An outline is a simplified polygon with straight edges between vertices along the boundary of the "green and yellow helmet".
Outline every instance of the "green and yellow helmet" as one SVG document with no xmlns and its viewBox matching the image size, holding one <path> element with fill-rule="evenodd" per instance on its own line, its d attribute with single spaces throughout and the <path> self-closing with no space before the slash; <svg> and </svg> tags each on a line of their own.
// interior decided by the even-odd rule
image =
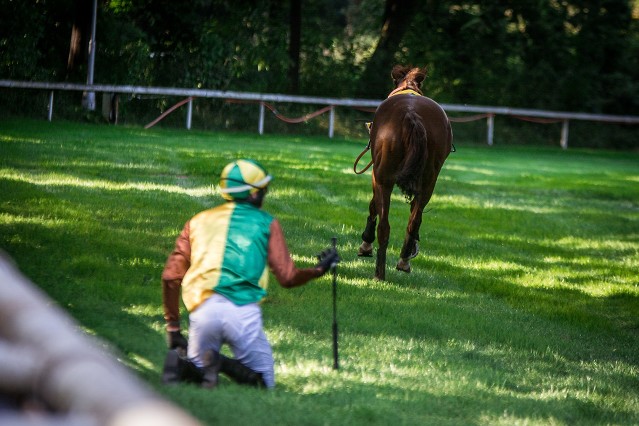
<svg viewBox="0 0 639 426">
<path fill-rule="evenodd" d="M 248 159 L 240 159 L 229 164 L 222 170 L 220 181 L 220 190 L 223 197 L 227 200 L 242 200 L 247 198 L 252 194 L 257 192 L 262 189 L 266 188 L 272 179 L 272 176 L 268 174 L 264 167 L 254 160 Z"/>
</svg>

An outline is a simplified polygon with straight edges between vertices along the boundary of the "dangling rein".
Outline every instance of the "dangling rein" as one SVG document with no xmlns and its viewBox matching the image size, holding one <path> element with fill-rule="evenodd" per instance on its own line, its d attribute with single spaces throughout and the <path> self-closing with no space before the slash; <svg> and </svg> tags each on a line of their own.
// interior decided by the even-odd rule
<svg viewBox="0 0 639 426">
<path fill-rule="evenodd" d="M 373 164 L 374 160 L 371 160 L 367 166 L 362 170 L 358 172 L 356 169 L 357 165 L 358 165 L 359 161 L 366 152 L 370 150 L 370 139 L 369 142 L 365 149 L 362 151 L 356 159 L 354 163 L 353 168 L 354 173 L 359 175 L 363 173 L 370 168 L 371 165 Z"/>
<path fill-rule="evenodd" d="M 366 152 L 370 150 L 371 145 L 370 138 L 369 139 L 368 143 L 365 148 L 359 155 L 356 159 L 353 165 L 353 169 L 354 173 L 359 175 L 360 174 L 364 173 L 373 164 L 374 160 L 371 160 L 367 166 L 362 170 L 358 172 L 356 168 L 360 160 Z M 370 135 L 370 131 L 372 126 L 372 122 L 366 122 L 366 126 L 369 133 Z"/>
<path fill-rule="evenodd" d="M 356 168 L 359 162 L 362 157 L 370 148 L 370 138 L 368 144 L 366 147 L 359 155 L 356 159 L 353 166 L 353 170 L 355 174 L 361 174 L 367 171 L 373 163 L 375 160 L 371 160 L 367 166 L 362 170 L 358 172 Z M 405 84 L 405 86 L 397 88 L 390 93 L 388 97 L 401 94 L 408 94 L 420 96 L 424 96 L 421 92 L 417 90 L 409 89 Z M 372 125 L 372 123 L 366 123 L 369 133 Z"/>
</svg>

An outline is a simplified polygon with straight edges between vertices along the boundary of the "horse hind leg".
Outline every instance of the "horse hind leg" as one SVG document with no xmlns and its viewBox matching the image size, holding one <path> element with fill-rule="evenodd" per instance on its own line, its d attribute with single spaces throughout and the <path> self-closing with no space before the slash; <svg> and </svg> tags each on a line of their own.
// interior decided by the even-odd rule
<svg viewBox="0 0 639 426">
<path fill-rule="evenodd" d="M 410 260 L 414 258 L 418 255 L 419 251 L 418 238 L 414 238 L 407 235 L 398 261 L 396 267 L 397 270 L 409 273 L 411 272 Z"/>
<path fill-rule="evenodd" d="M 421 226 L 423 209 L 430 198 L 431 191 L 429 191 L 426 201 L 417 201 L 416 197 L 411 203 L 411 213 L 404 242 L 400 254 L 400 258 L 396 266 L 396 269 L 407 273 L 411 272 L 410 260 L 416 257 L 419 252 L 419 247 L 418 243 L 419 239 L 419 231 Z"/>
<path fill-rule="evenodd" d="M 384 186 L 377 183 L 373 174 L 373 197 L 369 205 L 369 215 L 367 221 L 366 227 L 362 235 L 362 243 L 358 252 L 358 256 L 372 256 L 373 250 L 373 243 L 377 235 L 378 241 L 378 247 L 376 259 L 375 275 L 374 278 L 378 280 L 385 280 L 385 272 L 386 252 L 388 244 L 390 229 L 388 218 L 388 210 L 390 203 L 390 197 L 393 186 L 391 183 Z M 377 218 L 379 214 L 379 223 L 377 223 Z"/>
<path fill-rule="evenodd" d="M 386 257 L 389 240 L 390 228 L 388 220 L 388 217 L 384 218 L 380 218 L 380 223 L 378 226 L 378 249 L 376 259 L 375 279 L 382 281 L 386 280 L 385 279 L 386 265 Z"/>
<path fill-rule="evenodd" d="M 358 250 L 358 256 L 365 257 L 372 257 L 373 251 L 373 243 L 375 240 L 375 236 L 377 220 L 377 215 L 375 205 L 375 199 L 374 196 L 370 203 L 369 208 L 369 214 L 364 232 L 362 234 L 362 243 Z"/>
<path fill-rule="evenodd" d="M 393 185 L 387 185 L 384 187 L 379 188 L 379 192 L 377 202 L 377 210 L 379 213 L 379 223 L 377 227 L 378 248 L 377 253 L 376 260 L 375 279 L 383 281 L 385 280 L 386 265 L 386 256 L 390 233 L 389 215 L 390 199 Z"/>
<path fill-rule="evenodd" d="M 358 254 L 356 254 L 360 257 L 372 257 L 373 253 L 373 245 L 370 243 L 365 242 L 364 240 L 358 249 Z"/>
</svg>

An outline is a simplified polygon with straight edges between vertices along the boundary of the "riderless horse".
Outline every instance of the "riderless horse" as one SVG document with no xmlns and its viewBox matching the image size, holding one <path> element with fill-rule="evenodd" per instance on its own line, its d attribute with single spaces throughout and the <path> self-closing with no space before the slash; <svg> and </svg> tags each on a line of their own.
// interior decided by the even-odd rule
<svg viewBox="0 0 639 426">
<path fill-rule="evenodd" d="M 425 69 L 407 67 L 396 65 L 391 72 L 395 88 L 376 110 L 370 131 L 370 146 L 373 167 L 372 178 L 373 196 L 369 206 L 369 214 L 358 252 L 359 256 L 372 256 L 376 230 L 378 241 L 375 275 L 376 279 L 385 280 L 386 254 L 390 236 L 389 211 L 392 190 L 396 184 L 410 202 L 410 215 L 405 237 L 396 268 L 407 273 L 411 271 L 410 260 L 418 254 L 419 231 L 422 221 L 423 210 L 431 198 L 439 173 L 452 148 L 452 129 L 446 113 L 434 100 L 422 95 L 421 84 L 427 75 Z"/>
</svg>

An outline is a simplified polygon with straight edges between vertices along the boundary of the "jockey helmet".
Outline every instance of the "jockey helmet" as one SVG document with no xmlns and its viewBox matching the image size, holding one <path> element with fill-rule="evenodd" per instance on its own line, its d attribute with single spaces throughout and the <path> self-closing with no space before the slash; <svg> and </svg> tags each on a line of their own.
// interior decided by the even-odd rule
<svg viewBox="0 0 639 426">
<path fill-rule="evenodd" d="M 266 188 L 272 179 L 272 176 L 268 174 L 264 167 L 254 160 L 248 159 L 240 159 L 228 164 L 222 171 L 220 181 L 220 190 L 223 197 L 227 200 L 243 200 L 247 198 L 252 194 Z"/>
</svg>

